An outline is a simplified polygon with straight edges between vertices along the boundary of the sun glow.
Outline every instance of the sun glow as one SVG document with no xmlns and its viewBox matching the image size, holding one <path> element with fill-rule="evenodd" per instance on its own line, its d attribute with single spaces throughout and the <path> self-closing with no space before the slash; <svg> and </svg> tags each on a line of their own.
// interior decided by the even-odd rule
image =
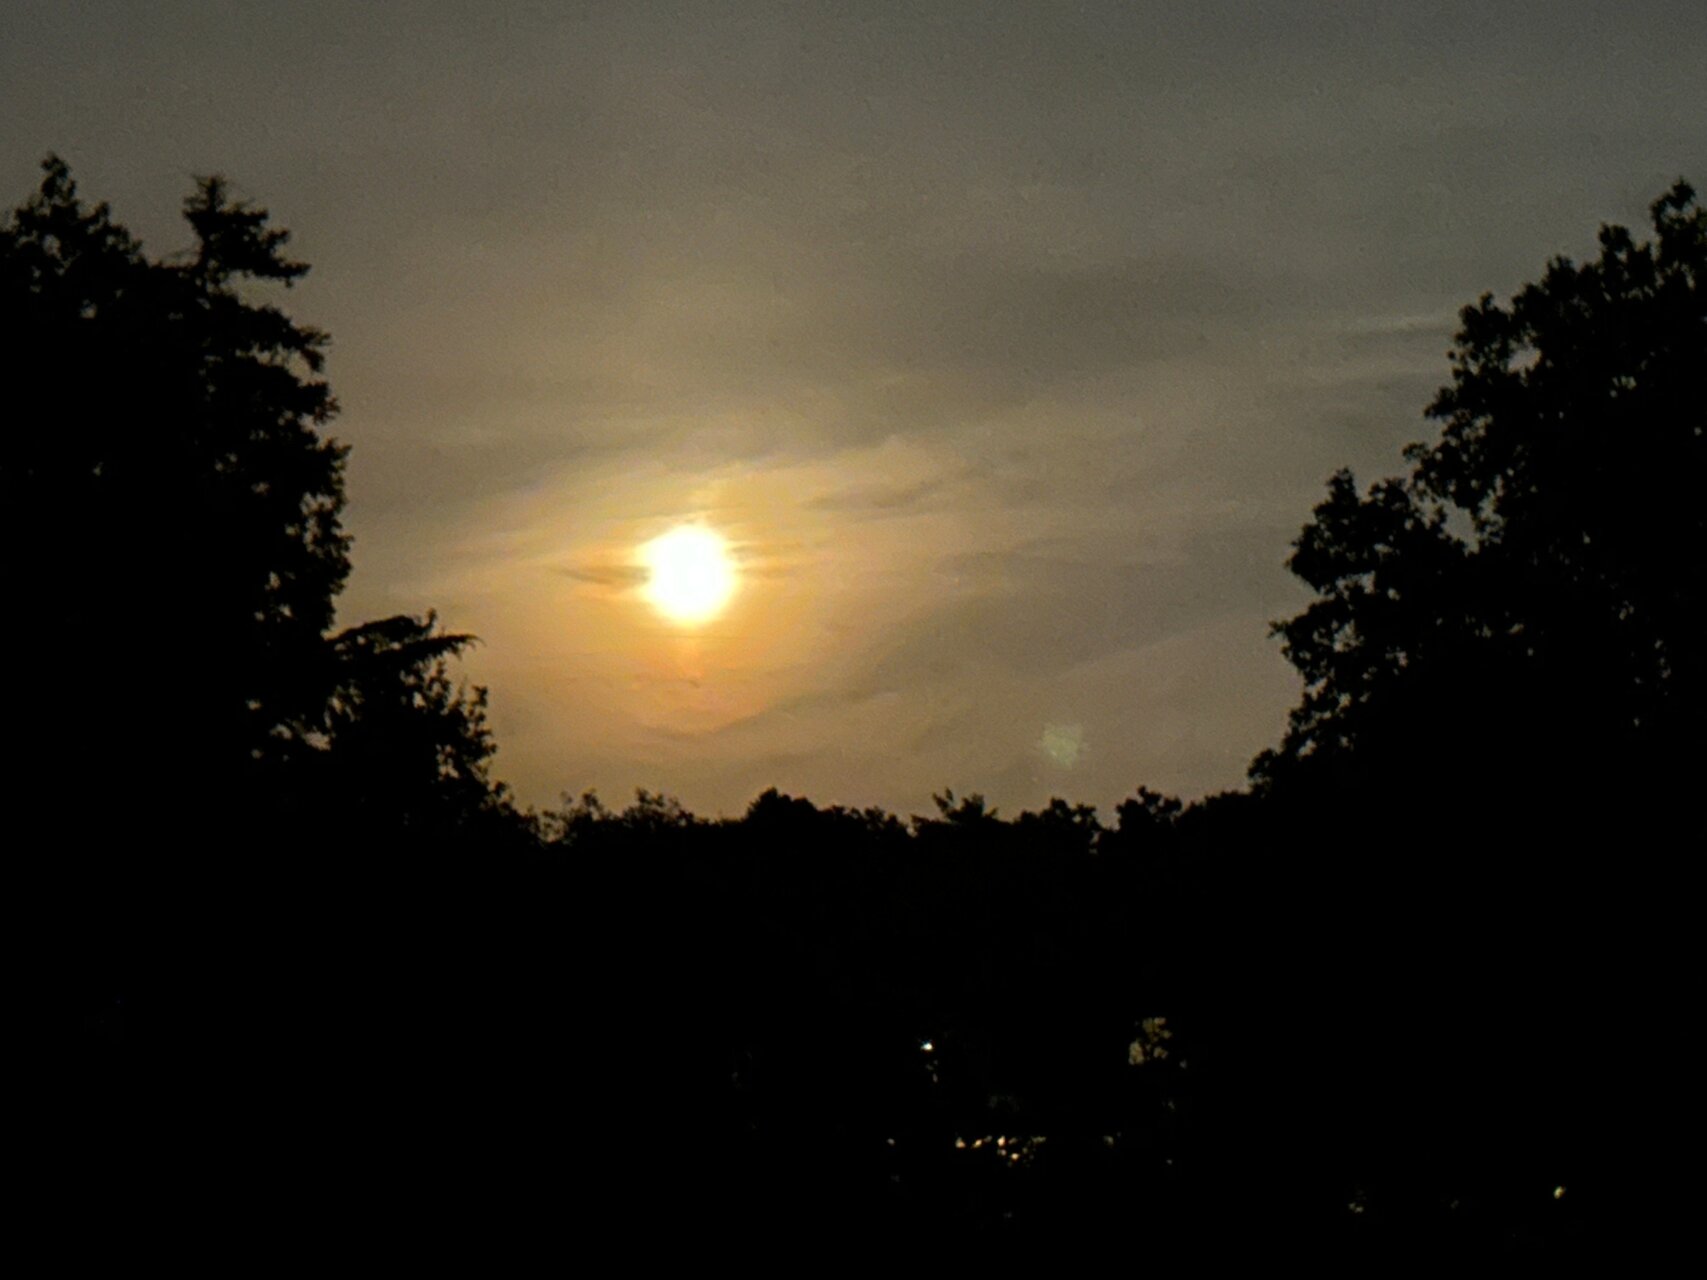
<svg viewBox="0 0 1707 1280">
<path fill-rule="evenodd" d="M 718 615 L 725 608 L 737 585 L 736 570 L 724 538 L 700 526 L 680 526 L 644 545 L 640 558 L 648 573 L 645 595 L 661 614 L 679 624 L 690 625 L 705 622 Z"/>
</svg>

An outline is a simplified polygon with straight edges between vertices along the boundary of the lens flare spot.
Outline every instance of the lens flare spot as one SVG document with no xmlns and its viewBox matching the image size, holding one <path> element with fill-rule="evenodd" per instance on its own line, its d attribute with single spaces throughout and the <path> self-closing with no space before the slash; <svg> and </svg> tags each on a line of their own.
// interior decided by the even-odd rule
<svg viewBox="0 0 1707 1280">
<path fill-rule="evenodd" d="M 1050 724 L 1044 728 L 1040 744 L 1042 752 L 1057 765 L 1063 768 L 1070 768 L 1076 764 L 1084 750 L 1083 732 L 1080 724 Z"/>
</svg>

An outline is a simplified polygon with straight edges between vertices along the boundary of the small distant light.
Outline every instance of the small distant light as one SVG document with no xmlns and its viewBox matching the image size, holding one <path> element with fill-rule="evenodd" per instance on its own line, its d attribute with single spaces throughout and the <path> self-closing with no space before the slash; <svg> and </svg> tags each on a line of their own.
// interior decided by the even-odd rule
<svg viewBox="0 0 1707 1280">
<path fill-rule="evenodd" d="M 1560 1201 L 1565 1193 L 1566 1189 L 1564 1185 L 1558 1185 L 1553 1190 L 1553 1198 Z"/>
<path fill-rule="evenodd" d="M 892 1137 L 885 1139 L 887 1147 L 896 1147 L 896 1140 Z"/>
<path fill-rule="evenodd" d="M 966 1149 L 966 1141 L 962 1138 L 955 1138 L 954 1145 L 956 1149 L 962 1150 Z"/>
<path fill-rule="evenodd" d="M 921 1051 L 928 1053 L 934 1051 L 934 1043 L 929 1040 L 925 1040 L 920 1046 Z"/>
<path fill-rule="evenodd" d="M 996 1138 L 996 1145 L 1000 1148 L 1005 1148 L 1008 1139 L 1004 1136 Z"/>
</svg>

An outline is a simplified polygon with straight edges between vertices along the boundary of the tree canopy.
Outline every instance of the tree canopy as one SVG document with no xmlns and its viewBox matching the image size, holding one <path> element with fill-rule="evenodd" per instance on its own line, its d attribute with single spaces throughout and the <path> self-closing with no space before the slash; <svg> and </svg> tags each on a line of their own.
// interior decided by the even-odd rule
<svg viewBox="0 0 1707 1280">
<path fill-rule="evenodd" d="M 7 545 L 3 588 L 21 624 L 8 643 L 30 649 L 32 719 L 54 744 L 54 769 L 98 787 L 166 755 L 227 778 L 252 754 L 268 751 L 270 731 L 301 697 L 298 663 L 332 621 L 333 598 L 349 573 L 348 544 L 341 530 L 343 449 L 320 433 L 336 406 L 319 372 L 326 337 L 238 291 L 250 280 L 288 285 L 307 270 L 283 256 L 284 233 L 267 229 L 265 213 L 233 200 L 219 180 L 203 180 L 184 206 L 197 246 L 179 261 L 152 261 L 104 205 L 83 205 L 64 162 L 50 157 L 39 191 L 0 228 L 0 316 L 8 362 L 8 447 L 0 468 L 0 514 Z"/>
<path fill-rule="evenodd" d="M 1356 1115 L 1379 1116 L 1386 1130 L 1356 1157 L 1416 1194 L 1501 1169 L 1514 1187 L 1562 1170 L 1561 1182 L 1593 1187 L 1608 1221 L 1632 1208 L 1607 1171 L 1643 1163 L 1637 1130 L 1677 1125 L 1684 1095 L 1670 1069 L 1676 1009 L 1687 1002 L 1689 922 L 1656 875 L 1707 836 L 1695 792 L 1703 765 L 1707 510 L 1699 494 L 1707 454 L 1707 214 L 1681 180 L 1651 206 L 1652 238 L 1604 226 L 1597 260 L 1581 265 L 1561 256 L 1504 305 L 1486 295 L 1461 311 L 1448 384 L 1427 408 L 1441 435 L 1408 448 L 1409 473 L 1364 488 L 1341 470 L 1295 543 L 1289 567 L 1317 593 L 1305 610 L 1274 627 L 1305 685 L 1282 742 L 1251 767 L 1263 841 L 1294 853 L 1282 870 L 1258 869 L 1287 913 L 1267 931 L 1287 956 L 1283 983 L 1232 1017 L 1248 1058 L 1282 1029 L 1266 1008 L 1306 999 L 1325 1029 L 1317 1054 L 1348 1066 L 1317 1101 L 1340 1117 L 1347 1152 L 1359 1152 Z M 1612 1009 L 1637 1053 L 1583 1048 L 1583 1029 Z M 1642 1121 L 1620 1112 L 1639 1095 Z"/>
<path fill-rule="evenodd" d="M 349 541 L 343 530 L 345 447 L 324 434 L 338 407 L 322 374 L 327 335 L 288 316 L 276 299 L 309 269 L 286 255 L 289 235 L 217 177 L 199 179 L 183 210 L 194 241 L 185 253 L 153 259 L 103 204 L 85 205 L 64 161 L 49 156 L 39 190 L 0 227 L 0 332 L 8 367 L 7 449 L 0 461 L 0 528 L 8 547 L 0 582 L 17 620 L 5 640 L 13 670 L 29 669 L 25 718 L 37 734 L 35 793 L 67 805 L 93 790 L 118 800 L 117 811 L 146 811 L 186 786 L 202 796 L 201 811 L 260 800 L 288 767 L 326 776 L 325 758 L 386 758 L 385 776 L 416 770 L 415 791 L 471 786 L 491 799 L 483 694 L 458 691 L 441 665 L 468 637 L 436 635 L 430 621 L 397 618 L 331 635 L 336 599 L 350 572 Z"/>
<path fill-rule="evenodd" d="M 1306 688 L 1281 746 L 1257 759 L 1252 776 L 1264 788 L 1302 776 L 1435 777 L 1447 766 L 1461 778 L 1478 768 L 1559 791 L 1598 778 L 1673 787 L 1698 770 L 1707 642 L 1701 565 L 1707 552 L 1707 510 L 1698 493 L 1707 444 L 1707 215 L 1681 180 L 1652 206 L 1653 239 L 1639 242 L 1622 226 L 1601 229 L 1599 259 L 1581 266 L 1562 256 L 1504 306 L 1487 295 L 1463 309 L 1452 355 L 1452 379 L 1427 410 L 1443 426 L 1439 440 L 1409 448 L 1410 473 L 1361 492 L 1350 472 L 1339 472 L 1296 543 L 1289 567 L 1319 595 L 1301 614 L 1276 626 Z"/>
</svg>

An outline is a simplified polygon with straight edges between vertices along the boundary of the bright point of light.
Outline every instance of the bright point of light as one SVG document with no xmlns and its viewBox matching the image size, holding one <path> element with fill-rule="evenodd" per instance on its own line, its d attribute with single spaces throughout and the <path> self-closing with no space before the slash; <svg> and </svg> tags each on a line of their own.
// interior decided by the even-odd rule
<svg viewBox="0 0 1707 1280">
<path fill-rule="evenodd" d="M 1562 1199 L 1566 1189 L 1562 1184 L 1553 1188 L 1553 1198 L 1556 1200 Z"/>
<path fill-rule="evenodd" d="M 934 1048 L 934 1042 L 927 1040 L 922 1043 L 920 1047 L 923 1052 L 932 1052 Z"/>
<path fill-rule="evenodd" d="M 721 612 L 735 591 L 736 573 L 726 542 L 718 534 L 699 526 L 680 526 L 643 546 L 640 558 L 648 573 L 645 595 L 664 616 L 683 625 L 705 622 Z"/>
</svg>

